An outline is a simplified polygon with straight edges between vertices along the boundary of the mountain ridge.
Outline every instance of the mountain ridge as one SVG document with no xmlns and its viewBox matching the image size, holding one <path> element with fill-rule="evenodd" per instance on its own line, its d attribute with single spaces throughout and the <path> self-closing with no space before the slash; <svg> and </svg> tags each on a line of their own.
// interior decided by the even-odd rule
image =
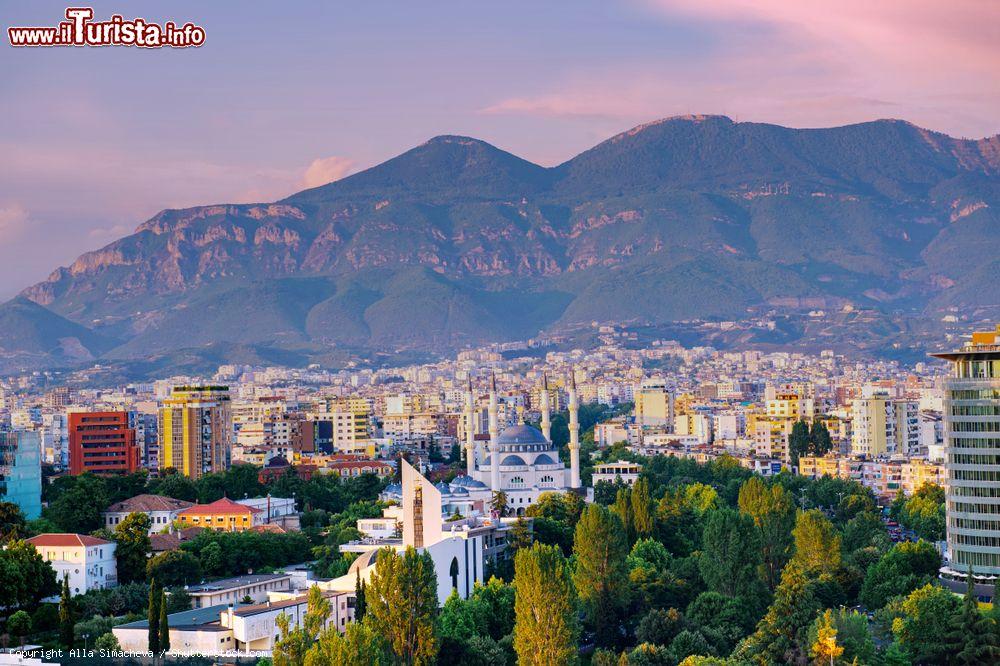
<svg viewBox="0 0 1000 666">
<path fill-rule="evenodd" d="M 556 166 L 543 167 L 473 137 L 440 135 L 366 170 L 271 203 L 210 205 L 160 211 L 130 234 L 79 258 L 18 295 L 118 346 L 109 350 L 96 343 L 93 356 L 129 359 L 183 348 L 184 338 L 168 331 L 198 331 L 197 344 L 235 343 L 293 350 L 307 357 L 337 346 L 376 350 L 411 348 L 438 351 L 521 337 L 594 320 L 643 320 L 656 324 L 681 319 L 743 316 L 750 309 L 802 302 L 871 308 L 889 317 L 938 317 L 956 306 L 983 313 L 998 305 L 988 291 L 969 284 L 1000 273 L 1000 136 L 960 140 L 894 119 L 831 128 L 795 129 L 764 123 L 737 123 L 722 115 L 663 118 L 622 132 Z M 229 304 L 257 309 L 249 326 Z"/>
</svg>

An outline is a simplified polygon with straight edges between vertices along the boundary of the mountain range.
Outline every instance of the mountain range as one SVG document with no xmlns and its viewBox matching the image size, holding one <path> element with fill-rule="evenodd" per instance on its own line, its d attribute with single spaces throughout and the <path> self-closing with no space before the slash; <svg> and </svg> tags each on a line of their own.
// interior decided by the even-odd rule
<svg viewBox="0 0 1000 666">
<path fill-rule="evenodd" d="M 273 203 L 212 205 L 162 211 L 127 236 L 80 257 L 0 307 L 0 365 L 6 370 L 103 362 L 146 364 L 194 358 L 210 362 L 334 363 L 352 353 L 447 352 L 473 344 L 524 338 L 593 321 L 658 325 L 680 320 L 737 319 L 770 309 L 863 309 L 877 314 L 872 336 L 887 335 L 890 320 L 936 321 L 949 312 L 989 316 L 1000 304 L 993 287 L 1000 276 L 1000 136 L 980 140 L 956 139 L 894 119 L 823 129 L 796 129 L 713 116 L 684 116 L 651 122 L 613 137 L 555 167 L 544 168 L 474 138 L 442 135 L 370 169 Z"/>
</svg>

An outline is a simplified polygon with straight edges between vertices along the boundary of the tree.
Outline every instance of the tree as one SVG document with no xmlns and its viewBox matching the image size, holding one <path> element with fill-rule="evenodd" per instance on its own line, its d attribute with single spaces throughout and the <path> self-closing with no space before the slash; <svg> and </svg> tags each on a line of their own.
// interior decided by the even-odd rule
<svg viewBox="0 0 1000 666">
<path fill-rule="evenodd" d="M 795 508 L 790 494 L 781 485 L 775 484 L 769 487 L 758 477 L 754 476 L 744 482 L 739 491 L 738 504 L 740 512 L 749 515 L 753 520 L 759 534 L 762 553 L 761 577 L 771 590 L 775 589 L 780 579 L 783 567 L 788 560 L 791 543 L 791 533 L 795 518 Z"/>
<path fill-rule="evenodd" d="M 25 643 L 24 638 L 32 631 L 32 622 L 31 617 L 25 610 L 19 610 L 10 616 L 7 620 L 7 631 L 11 634 L 19 639 L 22 649 Z"/>
<path fill-rule="evenodd" d="M 73 605 L 73 601 L 70 593 L 68 573 L 64 575 L 59 605 L 59 631 L 60 643 L 67 649 L 72 649 L 74 645 L 74 629 L 75 621 Z"/>
<path fill-rule="evenodd" d="M 629 553 L 629 547 L 619 518 L 608 509 L 598 504 L 590 504 L 577 524 L 574 541 L 574 553 L 576 557 L 576 568 L 573 580 L 589 624 L 594 628 L 598 644 L 602 646 L 612 645 L 620 636 L 619 629 L 629 597 L 627 557 Z"/>
<path fill-rule="evenodd" d="M 527 666 L 553 666 L 576 663 L 579 626 L 575 593 L 567 563 L 560 550 L 554 546 L 536 543 L 529 549 L 523 549 L 515 556 L 515 610 L 514 647 L 520 664 Z"/>
<path fill-rule="evenodd" d="M 832 617 L 832 611 L 828 609 L 818 619 L 819 625 L 816 639 L 810 647 L 810 656 L 814 658 L 817 666 L 823 666 L 827 664 L 833 665 L 835 661 L 844 653 L 844 648 L 837 643 L 837 630 Z"/>
<path fill-rule="evenodd" d="M 635 540 L 635 530 L 632 511 L 631 493 L 630 489 L 626 487 L 622 487 L 618 491 L 616 498 L 610 509 L 619 519 L 624 530 L 627 542 L 631 545 Z"/>
<path fill-rule="evenodd" d="M 0 502 L 0 544 L 5 544 L 13 540 L 22 539 L 27 536 L 27 526 L 25 518 L 19 506 L 10 502 Z"/>
<path fill-rule="evenodd" d="M 393 663 L 388 646 L 384 638 L 371 628 L 367 622 L 352 622 L 347 625 L 344 634 L 340 634 L 336 626 L 331 625 L 320 634 L 319 639 L 306 653 L 304 662 L 305 666 L 326 666 L 332 664 L 340 666 L 389 666 Z"/>
<path fill-rule="evenodd" d="M 508 506 L 508 499 L 506 493 L 498 490 L 493 493 L 491 500 L 491 509 L 497 512 L 499 516 L 503 517 L 507 514 Z"/>
<path fill-rule="evenodd" d="M 631 524 L 636 538 L 648 537 L 653 534 L 655 526 L 648 481 L 645 477 L 641 477 L 633 484 L 630 495 L 630 502 Z"/>
<path fill-rule="evenodd" d="M 653 609 L 644 615 L 637 626 L 635 634 L 637 642 L 664 646 L 668 646 L 684 627 L 684 621 L 677 609 L 671 608 L 669 610 Z"/>
<path fill-rule="evenodd" d="M 148 555 L 150 551 L 150 539 L 148 535 L 151 525 L 151 518 L 146 513 L 130 513 L 115 527 L 112 537 L 117 544 L 115 553 L 119 580 L 124 583 L 145 579 L 146 575 Z"/>
<path fill-rule="evenodd" d="M 970 566 L 967 578 L 967 588 L 960 611 L 953 617 L 948 637 L 957 652 L 954 656 L 956 663 L 973 665 L 977 664 L 994 663 L 1000 654 L 994 623 L 980 611 L 974 588 L 974 580 Z"/>
<path fill-rule="evenodd" d="M 927 585 L 910 593 L 902 604 L 903 615 L 893 621 L 892 629 L 897 641 L 913 662 L 933 664 L 948 663 L 955 647 L 948 639 L 949 628 L 959 609 L 957 598 L 949 591 L 931 584 Z"/>
<path fill-rule="evenodd" d="M 841 554 L 841 539 L 836 529 L 819 509 L 799 512 L 793 531 L 794 551 L 792 561 L 806 571 L 824 573 L 832 573 L 840 566 Z"/>
<path fill-rule="evenodd" d="M 809 437 L 811 444 L 811 450 L 814 455 L 822 456 L 829 452 L 833 447 L 832 439 L 829 431 L 826 425 L 820 420 L 815 420 L 812 425 Z"/>
<path fill-rule="evenodd" d="M 146 578 L 159 580 L 164 586 L 181 586 L 193 583 L 202 578 L 202 571 L 200 562 L 194 554 L 183 550 L 172 550 L 157 554 L 146 562 Z"/>
<path fill-rule="evenodd" d="M 280 638 L 275 644 L 273 655 L 274 666 L 303 666 L 317 639 L 321 635 L 332 612 L 331 607 L 318 586 L 314 585 L 309 589 L 307 597 L 307 608 L 301 623 L 295 628 L 291 629 L 291 619 L 284 611 L 275 619 L 280 631 Z"/>
<path fill-rule="evenodd" d="M 375 572 L 371 578 L 366 592 L 367 618 L 375 632 L 385 637 L 392 651 L 402 663 L 416 666 L 432 664 L 436 658 L 439 647 L 434 625 L 437 608 L 437 582 L 433 561 L 428 553 L 419 553 L 411 546 L 401 555 L 389 549 L 380 550 L 377 556 Z"/>
<path fill-rule="evenodd" d="M 73 477 L 72 485 L 61 494 L 45 511 L 46 517 L 53 521 L 65 532 L 87 534 L 102 527 L 102 513 L 109 504 L 104 480 L 90 473 L 85 473 Z"/>
<path fill-rule="evenodd" d="M 161 588 L 160 592 L 159 609 L 159 630 L 160 650 L 165 653 L 171 649 L 170 640 L 167 599 L 165 591 Z"/>
<path fill-rule="evenodd" d="M 11 541 L 0 550 L 0 608 L 33 607 L 43 598 L 58 591 L 55 574 L 51 566 L 32 545 L 24 541 Z"/>
<path fill-rule="evenodd" d="M 803 635 L 821 607 L 812 590 L 809 576 L 797 565 L 790 563 L 782 572 L 781 582 L 775 592 L 774 600 L 754 632 L 738 645 L 732 656 L 739 660 L 767 663 L 790 663 L 798 661 L 804 657 L 800 650 Z"/>
<path fill-rule="evenodd" d="M 516 553 L 518 549 L 529 547 L 532 541 L 532 535 L 527 521 L 522 516 L 517 518 L 511 527 L 508 535 L 507 544 L 512 553 Z"/>
<path fill-rule="evenodd" d="M 859 596 L 860 601 L 868 608 L 874 610 L 881 608 L 893 597 L 907 594 L 935 580 L 941 565 L 941 557 L 934 546 L 924 541 L 914 542 L 903 542 L 895 545 L 874 565 L 868 569 Z"/>
<path fill-rule="evenodd" d="M 717 491 L 711 486 L 700 483 L 688 484 L 684 489 L 684 499 L 686 504 L 698 515 L 703 515 L 709 511 L 719 507 L 720 499 Z"/>
<path fill-rule="evenodd" d="M 485 609 L 486 627 L 489 636 L 498 641 L 513 632 L 515 620 L 515 594 L 514 587 L 491 575 L 486 584 L 477 583 L 473 590 L 472 597 L 478 601 Z"/>
<path fill-rule="evenodd" d="M 113 651 L 119 651 L 122 649 L 120 643 L 115 635 L 108 631 L 97 638 L 94 643 L 94 647 L 96 650 Z"/>
<path fill-rule="evenodd" d="M 741 596 L 753 588 L 762 559 L 759 533 L 750 517 L 729 509 L 721 509 L 712 512 L 708 518 L 703 537 L 703 549 L 699 561 L 699 568 L 706 583 L 710 589 L 731 597 Z"/>
<path fill-rule="evenodd" d="M 161 592 L 154 578 L 150 583 L 148 601 L 147 621 L 148 625 L 147 633 L 148 639 L 148 650 L 155 655 L 160 654 L 160 635 L 159 631 L 160 621 L 160 604 Z"/>
<path fill-rule="evenodd" d="M 360 578 L 360 569 L 356 570 L 355 609 L 354 621 L 359 622 L 363 621 L 367 611 L 365 582 Z"/>
<path fill-rule="evenodd" d="M 697 630 L 685 629 L 678 634 L 671 643 L 669 650 L 669 654 L 675 663 L 679 663 L 689 656 L 696 655 L 711 655 L 712 649 L 701 632 Z"/>
<path fill-rule="evenodd" d="M 832 627 L 836 632 L 836 644 L 844 650 L 840 657 L 841 661 L 848 663 L 856 662 L 862 664 L 878 663 L 876 659 L 876 649 L 870 629 L 868 617 L 864 614 L 854 610 L 841 608 L 833 610 L 829 610 L 817 617 L 811 626 L 804 644 L 811 649 L 820 640 L 820 629 L 826 626 Z"/>
<path fill-rule="evenodd" d="M 810 436 L 808 424 L 804 421 L 799 420 L 794 423 L 788 439 L 788 445 L 789 453 L 792 464 L 797 466 L 800 457 L 809 453 L 810 445 Z"/>
</svg>

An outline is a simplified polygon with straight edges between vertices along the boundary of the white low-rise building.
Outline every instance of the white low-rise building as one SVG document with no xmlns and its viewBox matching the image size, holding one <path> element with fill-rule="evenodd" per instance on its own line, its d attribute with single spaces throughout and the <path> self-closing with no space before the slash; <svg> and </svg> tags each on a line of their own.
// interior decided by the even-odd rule
<svg viewBox="0 0 1000 666">
<path fill-rule="evenodd" d="M 638 478 L 642 468 L 641 464 L 618 460 L 620 461 L 615 462 L 595 465 L 592 477 L 592 481 L 595 485 L 601 481 L 606 481 L 612 483 L 620 481 L 632 486 Z"/>
<path fill-rule="evenodd" d="M 90 590 L 114 587 L 118 584 L 116 560 L 115 554 L 116 544 L 110 541 L 90 536 L 70 533 L 46 533 L 31 538 L 27 540 L 53 568 L 59 582 L 68 575 L 70 591 L 73 595 L 83 594 Z"/>
<path fill-rule="evenodd" d="M 178 512 L 191 507 L 193 503 L 165 496 L 146 494 L 142 494 L 111 505 L 103 514 L 106 528 L 112 530 L 131 513 L 143 513 L 149 516 L 151 522 L 149 530 L 150 535 L 163 532 L 169 528 L 177 518 Z"/>
</svg>

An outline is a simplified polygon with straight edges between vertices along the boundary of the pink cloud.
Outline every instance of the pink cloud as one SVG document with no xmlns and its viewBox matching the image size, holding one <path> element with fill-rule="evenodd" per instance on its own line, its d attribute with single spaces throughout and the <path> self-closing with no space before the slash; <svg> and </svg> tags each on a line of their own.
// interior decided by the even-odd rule
<svg viewBox="0 0 1000 666">
<path fill-rule="evenodd" d="M 19 204 L 14 203 L 9 205 L 0 207 L 0 239 L 4 242 L 10 242 L 21 237 L 29 227 L 30 221 L 28 212 Z"/>
<path fill-rule="evenodd" d="M 978 137 L 996 133 L 1000 128 L 996 114 L 1000 99 L 1000 4 L 970 0 L 943 3 L 930 0 L 847 0 L 834 4 L 821 0 L 635 0 L 666 20 L 695 20 L 715 36 L 699 56 L 633 63 L 598 71 L 579 71 L 552 83 L 549 88 L 511 95 L 479 109 L 482 114 L 574 118 L 617 119 L 621 125 L 672 115 L 692 113 L 721 113 L 741 119 L 801 126 L 837 125 L 895 116 L 951 134 Z"/>
<path fill-rule="evenodd" d="M 311 188 L 323 185 L 340 179 L 353 172 L 356 166 L 355 162 L 348 158 L 340 156 L 333 156 L 325 158 L 314 159 L 303 175 L 302 184 L 303 188 Z"/>
</svg>

